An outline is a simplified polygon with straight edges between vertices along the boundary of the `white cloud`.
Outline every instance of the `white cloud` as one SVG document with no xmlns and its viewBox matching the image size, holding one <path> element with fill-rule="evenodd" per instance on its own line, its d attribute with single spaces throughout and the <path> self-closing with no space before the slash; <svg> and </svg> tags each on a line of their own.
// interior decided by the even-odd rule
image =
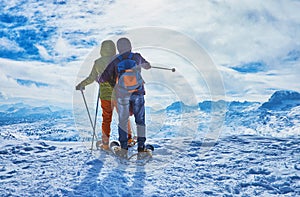
<svg viewBox="0 0 300 197">
<path fill-rule="evenodd" d="M 0 49 L 2 50 L 4 49 L 17 52 L 23 51 L 24 49 L 20 47 L 17 43 L 8 39 L 4 37 L 0 38 Z"/>
<path fill-rule="evenodd" d="M 5 88 L 7 95 L 12 94 L 20 96 L 33 95 L 38 97 L 38 91 L 42 90 L 52 94 L 53 100 L 57 95 L 57 100 L 66 100 L 67 95 L 72 95 L 74 85 L 89 73 L 89 68 L 84 72 L 79 72 L 80 78 L 76 80 L 78 70 L 82 70 L 82 64 L 78 62 L 65 63 L 66 57 L 74 55 L 82 61 L 91 53 L 94 44 L 73 44 L 82 40 L 82 43 L 94 41 L 98 43 L 114 34 L 141 27 L 150 26 L 168 28 L 178 31 L 195 40 L 212 58 L 222 75 L 225 85 L 226 94 L 229 99 L 248 100 L 265 100 L 273 89 L 293 89 L 300 92 L 296 82 L 300 76 L 299 63 L 295 62 L 289 63 L 282 61 L 291 50 L 300 50 L 300 40 L 299 36 L 300 28 L 300 15 L 298 11 L 300 7 L 300 2 L 291 0 L 241 1 L 237 0 L 227 1 L 206 1 L 192 0 L 183 2 L 178 0 L 165 0 L 143 1 L 134 0 L 100 1 L 90 1 L 80 2 L 72 0 L 63 5 L 48 3 L 29 2 L 25 11 L 20 10 L 18 14 L 27 16 L 30 20 L 38 21 L 34 13 L 41 12 L 38 19 L 45 21 L 45 25 L 57 28 L 56 35 L 48 41 L 54 45 L 52 54 L 47 48 L 39 47 L 42 56 L 49 59 L 53 53 L 56 64 L 47 64 L 36 62 L 26 62 L 18 63 L 13 61 L 1 60 L 1 71 L 6 74 L 0 80 L 15 88 L 16 90 Z M 171 58 L 174 54 L 164 57 L 158 54 L 159 50 L 152 52 L 143 50 L 143 54 L 156 63 L 168 66 L 176 66 L 189 84 L 193 85 L 197 79 L 186 77 L 192 75 L 193 70 L 180 68 L 179 64 L 189 65 L 181 59 L 176 61 Z M 266 62 L 267 70 L 263 72 L 252 74 L 242 74 L 229 69 L 230 66 L 259 61 Z M 12 78 L 19 78 L 38 81 L 49 84 L 51 86 L 33 89 L 25 88 L 14 82 Z M 2 37 L 1 44 L 17 51 L 22 49 L 15 43 Z M 196 94 L 201 97 L 206 95 L 207 91 L 200 76 L 198 83 L 199 88 Z M 4 9 L 7 9 L 17 3 L 7 2 Z M 176 51 L 185 50 L 189 53 L 194 53 L 187 48 Z M 174 46 L 180 47 L 180 39 Z M 90 69 L 93 58 L 88 64 Z M 98 52 L 92 57 L 97 57 Z"/>
<path fill-rule="evenodd" d="M 297 82 L 299 76 L 298 72 L 300 64 L 298 63 L 291 63 L 288 65 L 274 65 L 274 69 L 265 72 L 251 73 L 240 73 L 229 68 L 223 66 L 219 66 L 219 70 L 220 70 L 224 79 L 224 84 L 227 94 L 226 96 L 228 100 L 238 100 L 242 101 L 246 100 L 251 101 L 258 101 L 263 102 L 267 101 L 271 94 L 272 94 L 277 90 L 292 90 L 300 92 L 300 88 Z M 278 70 L 277 68 L 281 66 Z"/>
<path fill-rule="evenodd" d="M 51 59 L 51 57 L 48 53 L 45 47 L 41 45 L 35 45 L 38 49 L 39 50 L 39 54 L 40 54 L 42 58 L 47 60 Z"/>
<path fill-rule="evenodd" d="M 299 86 L 295 85 L 295 79 L 300 78 L 300 71 L 296 65 L 292 65 L 281 61 L 291 50 L 300 50 L 300 40 L 299 36 L 300 26 L 300 13 L 297 11 L 300 7 L 300 3 L 295 1 L 228 1 L 194 1 L 180 2 L 182 1 L 157 1 L 146 6 L 142 3 L 136 3 L 136 1 L 118 1 L 114 4 L 110 6 L 104 18 L 99 20 L 110 24 L 109 26 L 125 29 L 135 28 L 143 26 L 157 26 L 170 28 L 181 32 L 189 36 L 205 48 L 214 61 L 222 71 L 224 81 L 228 99 L 234 98 L 240 100 L 257 100 L 262 101 L 267 99 L 274 90 L 279 89 L 293 89 L 300 92 Z M 257 61 L 262 61 L 266 63 L 267 71 L 254 74 L 243 74 L 231 71 L 230 69 L 222 70 L 221 65 L 229 66 L 242 64 Z M 270 76 L 270 72 L 277 74 Z M 287 74 L 282 73 L 289 71 Z M 149 39 L 145 36 L 145 40 Z M 283 67 L 287 67 L 286 71 Z"/>
<path fill-rule="evenodd" d="M 73 62 L 72 65 L 62 66 L 53 64 L 30 61 L 26 62 L 26 61 L 21 62 L 4 59 L 0 59 L 0 67 L 2 72 L 0 76 L 1 90 L 9 98 L 29 98 L 39 100 L 43 100 L 53 104 L 58 103 L 72 103 L 72 94 L 75 88 L 74 86 L 77 74 L 78 63 Z M 32 84 L 28 86 L 17 83 L 16 79 L 28 80 L 37 82 L 39 83 L 48 84 L 48 86 L 43 86 L 37 87 L 36 85 Z"/>
<path fill-rule="evenodd" d="M 168 1 L 155 1 L 155 3 L 148 3 L 145 5 L 136 1 L 116 1 L 116 3 L 110 6 L 105 16 L 99 20 L 108 23 L 112 27 L 120 27 L 133 28 L 143 26 L 154 26 L 169 27 L 187 34 L 203 45 L 218 63 L 227 64 L 236 64 L 249 61 L 264 59 L 272 59 L 277 56 L 286 54 L 293 47 L 295 39 L 299 40 L 296 33 L 300 29 L 297 25 L 300 17 L 295 8 L 300 4 L 292 1 L 263 1 L 265 2 L 257 1 L 199 1 L 197 0 L 184 2 L 178 1 Z"/>
</svg>

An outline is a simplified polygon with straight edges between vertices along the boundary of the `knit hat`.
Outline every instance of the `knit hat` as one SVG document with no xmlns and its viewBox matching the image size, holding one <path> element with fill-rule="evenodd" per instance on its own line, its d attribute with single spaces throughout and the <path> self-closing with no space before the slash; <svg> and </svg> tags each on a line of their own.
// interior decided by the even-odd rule
<svg viewBox="0 0 300 197">
<path fill-rule="evenodd" d="M 120 54 L 131 51 L 132 47 L 131 48 L 131 44 L 128 38 L 120 38 L 117 42 L 117 47 L 118 51 Z"/>
</svg>

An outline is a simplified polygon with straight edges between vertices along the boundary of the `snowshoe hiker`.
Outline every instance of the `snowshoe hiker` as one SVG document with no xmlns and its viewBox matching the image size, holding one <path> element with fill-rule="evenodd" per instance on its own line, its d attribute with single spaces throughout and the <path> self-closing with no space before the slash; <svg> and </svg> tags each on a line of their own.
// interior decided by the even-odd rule
<svg viewBox="0 0 300 197">
<path fill-rule="evenodd" d="M 110 126 L 111 126 L 112 117 L 113 113 L 113 109 L 117 106 L 114 94 L 113 89 L 107 81 L 106 83 L 100 83 L 100 96 L 102 112 L 102 140 L 97 142 L 96 146 L 101 148 L 105 150 L 109 150 L 109 141 L 111 130 Z M 102 42 L 100 52 L 101 57 L 95 60 L 93 67 L 88 77 L 82 81 L 76 86 L 76 90 L 84 90 L 86 86 L 92 83 L 96 80 L 98 75 L 102 73 L 110 62 L 116 53 L 116 48 L 114 42 L 110 40 L 106 40 Z M 128 139 L 131 140 L 132 138 L 132 133 L 129 120 L 128 122 Z M 132 143 L 131 141 L 128 143 Z"/>
<path fill-rule="evenodd" d="M 115 89 L 118 108 L 119 112 L 118 114 L 119 122 L 118 127 L 119 137 L 119 141 L 122 149 L 123 149 L 125 153 L 128 149 L 128 138 L 127 134 L 128 126 L 128 119 L 131 110 L 134 116 L 137 129 L 137 143 L 139 152 L 145 151 L 146 132 L 145 117 L 144 94 L 145 96 L 144 82 L 141 76 L 141 68 L 150 69 L 151 65 L 138 53 L 131 53 L 131 45 L 130 41 L 126 38 L 120 38 L 117 42 L 117 47 L 119 54 L 107 67 L 97 80 L 100 84 L 111 80 L 114 84 Z"/>
</svg>

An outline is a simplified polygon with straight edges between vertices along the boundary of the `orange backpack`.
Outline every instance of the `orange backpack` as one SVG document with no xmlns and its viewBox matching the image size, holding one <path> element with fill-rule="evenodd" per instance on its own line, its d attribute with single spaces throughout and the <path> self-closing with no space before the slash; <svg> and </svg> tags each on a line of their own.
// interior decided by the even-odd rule
<svg viewBox="0 0 300 197">
<path fill-rule="evenodd" d="M 128 57 L 126 59 L 121 56 L 123 55 L 118 56 L 118 59 L 121 61 L 117 64 L 118 68 L 118 72 L 117 83 L 118 90 L 122 93 L 132 93 L 138 91 L 138 89 L 142 86 L 144 82 L 142 78 L 140 69 L 136 66 L 136 61 L 132 59 L 133 57 L 133 53 L 130 53 Z"/>
</svg>

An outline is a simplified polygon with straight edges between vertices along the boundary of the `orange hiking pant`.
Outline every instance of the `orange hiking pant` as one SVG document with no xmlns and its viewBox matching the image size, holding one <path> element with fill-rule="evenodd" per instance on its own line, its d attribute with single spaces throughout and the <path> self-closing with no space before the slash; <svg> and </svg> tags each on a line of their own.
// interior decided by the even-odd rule
<svg viewBox="0 0 300 197">
<path fill-rule="evenodd" d="M 117 103 L 114 99 L 113 101 L 109 100 L 103 100 L 101 99 L 102 117 L 102 143 L 104 144 L 108 144 L 109 142 L 110 135 L 111 129 L 111 124 L 113 112 L 114 107 L 115 107 L 117 111 Z M 128 119 L 128 139 L 131 139 L 132 137 L 132 132 L 130 124 L 130 122 Z"/>
</svg>

